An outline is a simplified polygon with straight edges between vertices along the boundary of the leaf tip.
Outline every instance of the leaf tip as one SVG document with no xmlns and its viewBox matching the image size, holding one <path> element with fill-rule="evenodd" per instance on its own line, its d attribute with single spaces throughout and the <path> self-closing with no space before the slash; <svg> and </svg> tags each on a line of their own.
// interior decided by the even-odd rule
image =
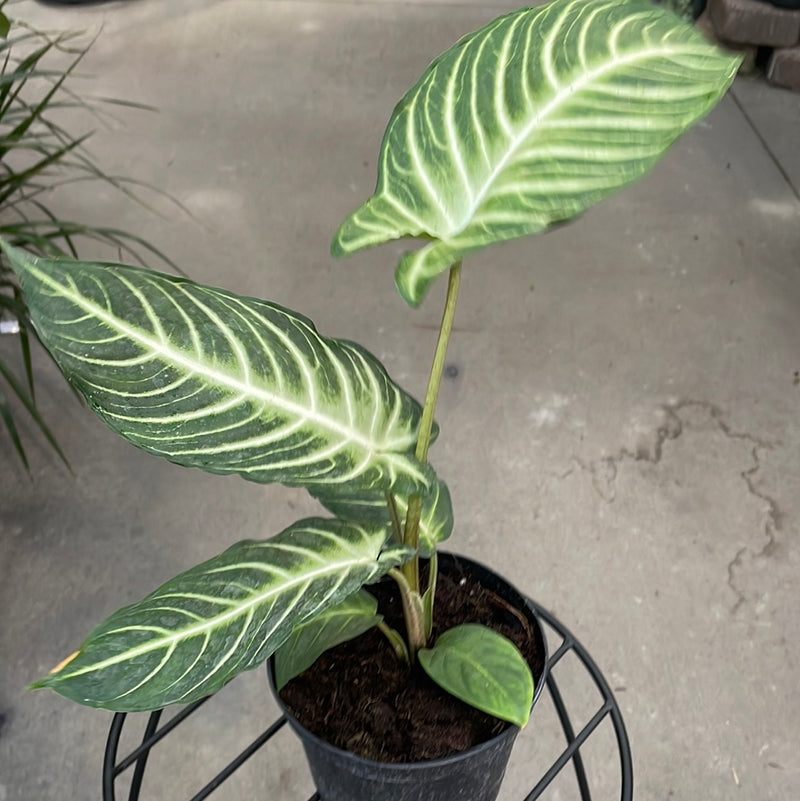
<svg viewBox="0 0 800 801">
<path fill-rule="evenodd" d="M 367 246 L 360 244 L 364 232 L 358 221 L 357 216 L 360 209 L 350 214 L 342 223 L 336 232 L 331 243 L 330 251 L 332 256 L 339 258 L 350 255 Z"/>
<path fill-rule="evenodd" d="M 395 287 L 402 298 L 411 308 L 418 308 L 421 304 L 433 279 L 421 278 L 418 273 L 417 268 L 423 252 L 428 250 L 428 246 L 419 251 L 406 252 L 401 258 L 395 272 Z"/>
<path fill-rule="evenodd" d="M 532 697 L 531 702 L 525 709 L 524 714 L 520 715 L 518 719 L 510 722 L 516 725 L 521 729 L 525 728 L 529 721 L 532 709 Z"/>
<path fill-rule="evenodd" d="M 31 263 L 35 262 L 35 257 L 30 253 L 20 248 L 13 246 L 5 239 L 0 236 L 0 250 L 6 257 L 12 270 L 18 278 L 22 279 L 22 275 L 28 268 Z"/>
<path fill-rule="evenodd" d="M 341 258 L 347 255 L 348 253 L 345 249 L 342 243 L 341 231 L 344 224 L 338 229 L 331 242 L 330 249 L 330 254 L 336 258 Z"/>
<path fill-rule="evenodd" d="M 408 236 L 418 236 L 424 233 L 418 226 L 409 226 L 408 220 L 393 214 L 391 206 L 382 194 L 376 193 L 348 216 L 340 226 L 333 239 L 331 249 L 332 256 L 340 256 L 349 255 L 365 249 L 373 247 Z"/>
</svg>

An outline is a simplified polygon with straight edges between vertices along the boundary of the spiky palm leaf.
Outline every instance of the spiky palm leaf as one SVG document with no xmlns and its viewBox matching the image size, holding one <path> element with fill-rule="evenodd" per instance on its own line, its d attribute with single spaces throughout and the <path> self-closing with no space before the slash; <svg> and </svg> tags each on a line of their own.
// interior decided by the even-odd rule
<svg viewBox="0 0 800 801">
<path fill-rule="evenodd" d="M 83 147 L 90 134 L 74 135 L 57 121 L 58 113 L 66 109 L 77 110 L 96 118 L 100 107 L 72 90 L 70 80 L 89 46 L 76 44 L 76 34 L 53 36 L 10 22 L 4 11 L 6 2 L 0 2 L 0 235 L 12 244 L 26 247 L 44 256 L 77 255 L 79 240 L 93 240 L 143 262 L 147 255 L 174 267 L 166 257 L 142 238 L 112 227 L 94 226 L 58 217 L 43 201 L 43 196 L 59 186 L 85 181 L 100 181 L 140 202 L 137 182 L 104 172 Z M 0 255 L 0 333 L 5 334 L 3 345 L 16 339 L 19 367 L 14 365 L 10 356 L 0 352 L 0 419 L 20 460 L 27 467 L 27 455 L 14 412 L 20 408 L 27 413 L 63 460 L 67 461 L 36 404 L 27 309 L 12 279 L 6 260 Z M 60 56 L 67 59 L 65 66 L 49 67 Z M 138 107 L 135 103 L 110 100 L 103 102 Z"/>
</svg>

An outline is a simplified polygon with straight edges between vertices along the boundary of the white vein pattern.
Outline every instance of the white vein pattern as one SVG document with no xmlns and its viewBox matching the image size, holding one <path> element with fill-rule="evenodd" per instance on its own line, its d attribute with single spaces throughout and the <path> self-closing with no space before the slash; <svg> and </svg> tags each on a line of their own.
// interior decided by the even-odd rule
<svg viewBox="0 0 800 801">
<path fill-rule="evenodd" d="M 142 711 L 176 703 L 188 703 L 216 691 L 235 675 L 261 665 L 298 625 L 376 579 L 409 555 L 402 547 L 382 551 L 388 531 L 382 526 L 361 526 L 341 521 L 314 518 L 300 521 L 268 541 L 242 541 L 216 557 L 181 574 L 138 603 L 119 610 L 92 631 L 73 661 L 38 683 L 82 704 L 119 711 Z"/>
<path fill-rule="evenodd" d="M 421 556 L 428 558 L 434 553 L 437 544 L 449 538 L 453 530 L 454 522 L 451 498 L 447 484 L 436 478 L 428 493 L 423 496 L 419 533 L 419 551 Z M 325 508 L 339 518 L 352 521 L 382 523 L 388 525 L 390 521 L 385 493 L 367 492 L 352 494 L 339 492 L 327 493 L 323 490 L 312 489 L 311 493 L 320 501 Z M 396 495 L 394 498 L 400 520 L 404 520 L 408 510 L 408 496 Z"/>
<path fill-rule="evenodd" d="M 250 480 L 299 486 L 340 485 L 350 491 L 366 489 L 409 491 L 427 486 L 430 472 L 412 458 L 421 407 L 394 384 L 378 361 L 358 345 L 321 337 L 307 318 L 276 305 L 134 267 L 36 259 L 20 251 L 12 252 L 38 333 L 71 383 L 84 394 L 92 408 L 121 436 L 141 448 L 180 464 L 218 473 L 237 473 Z"/>
<path fill-rule="evenodd" d="M 686 128 L 710 110 L 734 78 L 739 59 L 710 45 L 701 35 L 667 11 L 642 0 L 557 0 L 543 7 L 523 9 L 498 19 L 465 38 L 435 61 L 396 107 L 384 137 L 375 194 L 343 223 L 332 244 L 333 253 L 342 255 L 404 236 L 426 236 L 436 241 L 403 256 L 396 274 L 397 287 L 409 304 L 418 305 L 433 279 L 465 255 L 495 242 L 534 233 L 571 218 L 647 171 Z"/>
</svg>

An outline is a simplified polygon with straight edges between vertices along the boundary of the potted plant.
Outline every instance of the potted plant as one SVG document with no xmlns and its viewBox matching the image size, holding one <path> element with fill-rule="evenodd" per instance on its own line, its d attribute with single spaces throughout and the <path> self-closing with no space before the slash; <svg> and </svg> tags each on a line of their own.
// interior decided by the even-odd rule
<svg viewBox="0 0 800 801">
<path fill-rule="evenodd" d="M 242 542 L 169 581 L 141 601 L 120 609 L 91 632 L 84 644 L 33 687 L 48 687 L 81 704 L 121 711 L 141 711 L 199 699 L 273 656 L 272 675 L 292 714 L 305 715 L 291 689 L 327 658 L 326 678 L 342 683 L 334 692 L 362 695 L 376 656 L 389 658 L 409 684 L 433 681 L 439 696 L 500 721 L 486 741 L 420 764 L 393 763 L 356 735 L 332 746 L 298 722 L 323 799 L 434 801 L 459 797 L 494 800 L 513 736 L 527 722 L 544 660 L 519 649 L 543 644 L 523 597 L 467 560 L 438 557 L 438 546 L 451 534 L 453 520 L 447 488 L 427 460 L 437 432 L 434 413 L 465 255 L 564 222 L 646 172 L 682 132 L 714 106 L 734 78 L 739 58 L 719 51 L 674 14 L 639 0 L 554 0 L 550 5 L 509 13 L 464 38 L 432 63 L 396 107 L 383 139 L 376 193 L 346 219 L 334 237 L 332 251 L 339 256 L 401 237 L 423 238 L 425 244 L 400 259 L 395 282 L 404 300 L 416 307 L 435 278 L 448 272 L 448 289 L 426 397 L 420 405 L 393 382 L 380 362 L 358 344 L 322 337 L 307 318 L 278 305 L 129 266 L 37 258 L 2 242 L 27 300 L 37 333 L 73 386 L 108 425 L 140 448 L 182 465 L 307 489 L 333 516 L 301 520 L 268 540 Z M 471 617 L 474 594 L 492 596 L 507 626 Z M 454 791 L 459 776 L 483 775 L 491 762 L 496 771 L 481 789 L 471 782 Z M 305 681 L 313 708 L 323 682 Z M 449 606 L 443 607 L 440 574 L 448 577 Z M 363 706 L 384 710 L 384 701 L 365 696 Z M 474 757 L 485 762 L 472 774 L 463 761 Z M 423 722 L 433 709 L 422 702 L 415 711 Z"/>
</svg>

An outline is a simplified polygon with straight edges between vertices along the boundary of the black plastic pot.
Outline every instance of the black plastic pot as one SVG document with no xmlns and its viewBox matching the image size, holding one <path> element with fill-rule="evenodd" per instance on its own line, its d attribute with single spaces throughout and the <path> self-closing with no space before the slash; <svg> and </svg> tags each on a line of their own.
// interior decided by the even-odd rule
<svg viewBox="0 0 800 801">
<path fill-rule="evenodd" d="M 326 743 L 304 728 L 283 705 L 275 687 L 271 659 L 268 666 L 270 686 L 290 725 L 301 740 L 315 784 L 323 801 L 493 801 L 497 798 L 514 742 L 519 732 L 519 727 L 510 725 L 497 736 L 464 752 L 444 758 L 409 764 L 377 762 L 360 757 Z M 542 658 L 542 665 L 538 675 L 534 675 L 535 689 L 533 704 L 537 701 L 546 680 L 547 648 L 542 627 L 533 609 L 524 596 L 505 580 L 482 565 L 466 558 L 447 554 L 440 554 L 440 572 L 452 574 L 462 571 L 477 578 L 479 582 L 519 610 L 531 623 Z"/>
</svg>

